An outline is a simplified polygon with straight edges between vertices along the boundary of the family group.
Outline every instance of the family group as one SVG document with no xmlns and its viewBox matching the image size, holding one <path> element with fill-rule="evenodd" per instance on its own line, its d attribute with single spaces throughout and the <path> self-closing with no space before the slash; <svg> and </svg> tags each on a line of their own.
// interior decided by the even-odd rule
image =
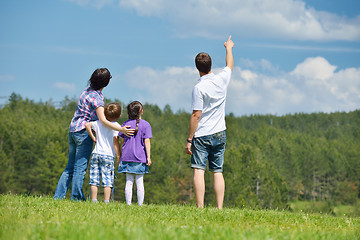
<svg viewBox="0 0 360 240">
<path fill-rule="evenodd" d="M 100 179 L 104 190 L 104 201 L 109 202 L 110 197 L 114 182 L 114 171 L 115 157 L 118 168 L 118 172 L 126 174 L 125 194 L 126 204 L 131 205 L 133 184 L 136 183 L 138 205 L 143 205 L 145 192 L 143 176 L 149 172 L 149 167 L 152 163 L 151 158 L 151 144 L 152 132 L 150 123 L 142 118 L 144 110 L 143 105 L 138 101 L 131 102 L 127 107 L 128 120 L 121 125 L 117 121 L 121 116 L 122 110 L 119 103 L 112 103 L 105 105 L 102 90 L 110 83 L 111 75 L 107 68 L 99 68 L 94 71 L 89 81 L 89 85 L 81 94 L 69 128 L 69 156 L 67 165 L 60 178 L 54 195 L 54 199 L 62 199 L 66 197 L 67 191 L 71 183 L 71 200 L 86 200 L 83 191 L 83 182 L 90 161 L 90 177 L 91 201 L 97 202 L 97 195 Z M 230 36 L 224 44 L 226 51 L 226 66 L 218 75 L 211 72 L 212 61 L 209 54 L 202 52 L 195 57 L 195 64 L 200 77 L 192 92 L 192 112 L 190 119 L 188 137 L 186 141 L 185 151 L 191 156 L 191 166 L 194 170 L 193 181 L 197 207 L 202 209 L 204 205 L 205 186 L 204 175 L 207 165 L 213 174 L 215 195 L 218 209 L 222 209 L 225 190 L 225 182 L 223 176 L 223 165 L 226 140 L 225 107 L 227 91 L 234 65 L 232 50 L 234 44 Z"/>
</svg>

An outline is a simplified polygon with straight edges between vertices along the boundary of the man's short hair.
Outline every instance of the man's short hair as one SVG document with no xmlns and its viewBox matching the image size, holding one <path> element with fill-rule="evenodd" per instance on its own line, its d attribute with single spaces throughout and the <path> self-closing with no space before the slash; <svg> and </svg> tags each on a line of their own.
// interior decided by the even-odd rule
<svg viewBox="0 0 360 240">
<path fill-rule="evenodd" d="M 202 52 L 198 54 L 195 59 L 196 68 L 201 72 L 206 74 L 210 72 L 211 71 L 211 67 L 212 63 L 210 55 L 204 52 Z"/>
<path fill-rule="evenodd" d="M 121 115 L 121 111 L 122 109 L 119 103 L 111 103 L 107 105 L 106 104 L 104 111 L 105 116 L 108 121 L 116 121 Z"/>
</svg>

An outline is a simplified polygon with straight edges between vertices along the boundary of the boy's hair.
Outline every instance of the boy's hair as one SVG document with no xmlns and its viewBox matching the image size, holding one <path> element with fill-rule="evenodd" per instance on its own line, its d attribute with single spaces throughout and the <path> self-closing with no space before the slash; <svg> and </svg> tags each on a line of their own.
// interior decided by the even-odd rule
<svg viewBox="0 0 360 240">
<path fill-rule="evenodd" d="M 195 59 L 195 64 L 198 71 L 206 74 L 210 72 L 211 70 L 212 63 L 210 55 L 204 52 L 202 52 L 198 54 Z"/>
<path fill-rule="evenodd" d="M 99 68 L 94 71 L 90 79 L 89 78 L 89 83 L 91 88 L 96 91 L 107 86 L 109 84 L 110 80 L 112 77 L 108 69 L 106 68 Z"/>
<path fill-rule="evenodd" d="M 114 121 L 121 117 L 121 111 L 122 109 L 119 103 L 110 103 L 105 106 L 104 112 L 105 116 L 108 121 Z"/>
<path fill-rule="evenodd" d="M 141 110 L 143 109 L 143 105 L 138 101 L 134 101 L 132 102 L 127 106 L 128 118 L 131 119 L 139 119 L 140 117 Z"/>
</svg>

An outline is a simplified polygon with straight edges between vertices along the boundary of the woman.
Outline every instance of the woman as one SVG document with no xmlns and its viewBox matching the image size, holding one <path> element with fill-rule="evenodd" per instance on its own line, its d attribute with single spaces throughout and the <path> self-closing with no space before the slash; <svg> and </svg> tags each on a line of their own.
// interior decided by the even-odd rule
<svg viewBox="0 0 360 240">
<path fill-rule="evenodd" d="M 79 99 L 78 104 L 69 128 L 69 156 L 68 163 L 60 178 L 55 192 L 54 199 L 64 199 L 68 188 L 71 182 L 71 200 L 86 200 L 83 191 L 83 183 L 93 146 L 93 141 L 86 131 L 85 126 L 86 122 L 99 120 L 104 125 L 110 128 L 123 133 L 128 136 L 133 135 L 135 129 L 129 129 L 129 126 L 120 127 L 110 122 L 105 118 L 104 111 L 104 104 L 102 92 L 103 88 L 109 84 L 111 77 L 109 70 L 106 68 L 101 68 L 94 71 L 89 81 L 89 87 L 83 91 Z"/>
</svg>

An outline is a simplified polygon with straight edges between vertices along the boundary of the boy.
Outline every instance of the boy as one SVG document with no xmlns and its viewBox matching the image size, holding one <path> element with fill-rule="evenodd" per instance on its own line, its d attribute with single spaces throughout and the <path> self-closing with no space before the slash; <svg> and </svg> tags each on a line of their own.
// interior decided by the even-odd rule
<svg viewBox="0 0 360 240">
<path fill-rule="evenodd" d="M 96 143 L 92 154 L 90 166 L 90 180 L 89 185 L 91 185 L 91 202 L 97 202 L 97 195 L 98 187 L 100 183 L 100 174 L 102 179 L 102 184 L 104 188 L 104 202 L 108 203 L 110 199 L 111 190 L 113 186 L 114 180 L 114 169 L 115 153 L 118 159 L 120 155 L 120 148 L 118 138 L 118 134 L 119 132 L 106 127 L 98 120 L 92 122 L 88 122 L 85 126 L 88 133 L 92 139 Z M 107 120 L 115 124 L 120 126 L 121 125 L 115 121 L 121 117 L 121 108 L 120 104 L 116 103 L 112 103 L 105 106 L 104 113 Z M 93 130 L 97 136 L 94 136 Z"/>
</svg>

